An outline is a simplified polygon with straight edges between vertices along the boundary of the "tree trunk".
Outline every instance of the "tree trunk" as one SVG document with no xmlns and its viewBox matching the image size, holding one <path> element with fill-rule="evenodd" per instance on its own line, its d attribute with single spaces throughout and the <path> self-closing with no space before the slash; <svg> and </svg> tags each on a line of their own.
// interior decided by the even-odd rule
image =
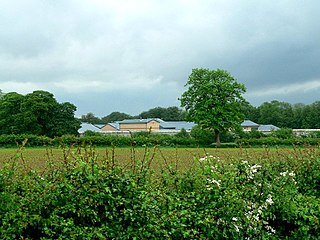
<svg viewBox="0 0 320 240">
<path fill-rule="evenodd" d="M 220 147 L 221 144 L 220 139 L 220 131 L 217 129 L 214 130 L 215 134 L 216 142 L 216 147 Z"/>
</svg>

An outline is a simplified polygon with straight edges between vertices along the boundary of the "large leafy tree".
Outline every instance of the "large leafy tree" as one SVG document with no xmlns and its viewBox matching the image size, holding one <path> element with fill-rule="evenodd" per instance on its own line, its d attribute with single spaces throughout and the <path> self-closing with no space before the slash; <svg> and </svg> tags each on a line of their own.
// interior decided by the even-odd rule
<svg viewBox="0 0 320 240">
<path fill-rule="evenodd" d="M 48 132 L 48 135 L 53 136 L 60 136 L 68 134 L 76 135 L 78 134 L 78 130 L 80 127 L 80 121 L 74 117 L 74 114 L 76 110 L 76 106 L 68 102 L 66 102 L 59 104 L 54 110 L 54 117 L 52 122 L 51 120 L 50 128 Z"/>
<path fill-rule="evenodd" d="M 193 69 L 185 86 L 189 88 L 182 94 L 180 99 L 182 108 L 184 106 L 188 114 L 187 118 L 193 121 L 205 129 L 212 129 L 215 133 L 217 147 L 220 145 L 220 132 L 226 130 L 238 127 L 243 120 L 244 116 L 241 112 L 241 105 L 245 100 L 242 95 L 247 90 L 243 84 L 237 82 L 235 78 L 228 72 L 220 69 L 212 70 L 200 68 L 201 69 Z"/>
<path fill-rule="evenodd" d="M 102 122 L 100 118 L 95 116 L 94 113 L 90 112 L 85 115 L 82 115 L 80 120 L 82 121 L 80 122 L 84 122 L 94 124 L 98 124 Z"/>
<path fill-rule="evenodd" d="M 304 112 L 303 110 L 304 118 L 303 128 L 308 128 L 319 129 L 320 127 L 320 101 L 317 101 L 305 107 Z"/>
<path fill-rule="evenodd" d="M 25 119 L 27 120 L 26 125 L 26 132 L 41 135 L 51 135 L 50 132 L 53 125 L 53 122 L 56 116 L 55 113 L 56 108 L 58 108 L 59 104 L 54 97 L 52 93 L 46 91 L 38 90 L 25 95 L 23 102 L 21 106 Z"/>
<path fill-rule="evenodd" d="M 20 94 L 14 92 L 10 92 L 2 96 L 0 100 L 0 134 L 17 134 L 23 131 L 24 126 L 25 122 L 21 111 L 21 105 L 23 101 L 24 96 Z"/>
<path fill-rule="evenodd" d="M 133 117 L 128 114 L 119 112 L 113 112 L 108 115 L 102 118 L 102 120 L 104 123 L 108 123 L 117 121 L 121 121 L 125 119 L 129 119 Z"/>
<path fill-rule="evenodd" d="M 258 107 L 258 112 L 259 110 L 260 116 L 258 122 L 261 124 L 273 124 L 279 127 L 284 127 L 291 128 L 294 126 L 293 117 L 294 115 L 293 110 L 291 104 L 285 102 L 281 102 L 276 100 L 272 100 L 274 101 L 264 103 Z"/>
<path fill-rule="evenodd" d="M 159 118 L 166 121 L 181 121 L 185 119 L 185 111 L 175 106 L 172 106 L 167 108 L 161 107 L 156 107 L 143 112 L 139 114 L 139 117 L 142 118 Z"/>
<path fill-rule="evenodd" d="M 76 111 L 76 107 L 70 103 L 58 103 L 52 94 L 48 92 L 38 90 L 24 96 L 20 94 L 13 92 L 5 94 L 0 100 L 0 134 L 22 134 L 26 133 L 31 134 L 44 135 L 52 137 L 56 136 L 60 136 L 64 134 L 77 134 L 77 131 L 80 127 L 80 122 L 74 116 L 74 112 Z"/>
<path fill-rule="evenodd" d="M 241 105 L 241 111 L 244 115 L 244 118 L 250 120 L 254 122 L 259 122 L 260 114 L 258 108 L 253 106 L 248 102 L 243 102 Z"/>
</svg>

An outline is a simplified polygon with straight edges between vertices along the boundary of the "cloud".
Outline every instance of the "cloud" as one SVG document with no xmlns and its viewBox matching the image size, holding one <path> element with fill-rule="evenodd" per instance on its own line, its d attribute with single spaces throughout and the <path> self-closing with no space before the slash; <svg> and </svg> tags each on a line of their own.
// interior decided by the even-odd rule
<svg viewBox="0 0 320 240">
<path fill-rule="evenodd" d="M 29 82 L 15 82 L 9 81 L 11 82 L 1 82 L 0 85 L 0 89 L 4 91 L 2 92 L 10 92 L 12 91 L 17 92 L 22 94 L 26 94 L 38 89 L 44 89 L 43 86 L 38 85 L 37 83 Z"/>
<path fill-rule="evenodd" d="M 114 81 L 101 81 L 86 79 L 72 79 L 65 81 L 58 82 L 53 84 L 56 88 L 63 90 L 67 92 L 75 92 L 73 93 L 82 92 L 90 93 L 101 92 L 106 92 L 106 93 L 114 91 L 133 91 L 138 89 L 147 90 L 153 89 L 159 87 L 161 84 L 162 76 L 153 79 L 142 77 L 137 78 L 131 77 L 129 81 L 125 78 L 122 82 L 119 78 Z M 170 83 L 166 83 L 166 85 L 170 85 Z"/>
<path fill-rule="evenodd" d="M 13 1 L 0 1 L 0 88 L 6 91 L 31 91 L 39 88 L 51 91 L 65 101 L 74 101 L 80 111 L 87 111 L 85 104 L 92 107 L 91 112 L 100 111 L 104 108 L 96 96 L 112 103 L 111 108 L 133 109 L 132 105 L 138 100 L 141 111 L 152 105 L 165 104 L 175 104 L 192 69 L 201 67 L 213 69 L 219 68 L 226 69 L 248 88 L 248 95 L 253 102 L 257 102 L 261 98 L 272 100 L 283 95 L 293 97 L 299 86 L 309 87 L 303 83 L 317 82 L 320 77 L 320 71 L 318 64 L 320 57 L 319 41 L 320 37 L 320 25 L 318 18 L 319 1 L 311 0 L 306 2 L 287 0 L 282 1 L 208 0 L 139 0 L 135 1 L 125 0 L 59 0 L 53 1 L 43 0 Z M 315 100 L 318 95 L 310 89 L 300 99 L 305 102 L 312 96 Z M 110 100 L 109 95 L 119 98 L 117 102 Z M 82 101 L 80 95 L 88 100 Z M 112 94 L 120 90 L 121 94 Z"/>
<path fill-rule="evenodd" d="M 317 91 L 320 90 L 320 80 L 314 80 L 310 81 L 301 83 L 296 83 L 283 85 L 273 86 L 267 87 L 260 90 L 254 90 L 247 94 L 248 97 L 266 97 L 264 96 L 272 97 L 288 95 L 293 95 L 299 93 L 299 94 L 303 93 L 306 94 L 309 92 Z"/>
</svg>

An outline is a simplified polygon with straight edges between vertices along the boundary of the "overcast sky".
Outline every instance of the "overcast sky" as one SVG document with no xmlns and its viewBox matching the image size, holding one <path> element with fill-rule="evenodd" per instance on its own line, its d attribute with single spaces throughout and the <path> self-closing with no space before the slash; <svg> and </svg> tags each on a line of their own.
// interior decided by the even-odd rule
<svg viewBox="0 0 320 240">
<path fill-rule="evenodd" d="M 251 104 L 258 106 L 266 101 L 278 100 L 293 103 L 301 102 L 308 104 L 320 99 L 320 0 L 145 0 L 0 0 L 0 88 L 4 92 L 16 92 L 24 94 L 40 89 L 52 92 L 59 102 L 71 102 L 77 106 L 77 116 L 91 112 L 100 117 L 105 116 L 114 111 L 126 112 L 133 115 L 158 106 L 164 107 L 181 105 L 177 99 L 185 90 L 184 86 L 193 68 L 225 69 L 248 88 L 245 97 Z"/>
</svg>

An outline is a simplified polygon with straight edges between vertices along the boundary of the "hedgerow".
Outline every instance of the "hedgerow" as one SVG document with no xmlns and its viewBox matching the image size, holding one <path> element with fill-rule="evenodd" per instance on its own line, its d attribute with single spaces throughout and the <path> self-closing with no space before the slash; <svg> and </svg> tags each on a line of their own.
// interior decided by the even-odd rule
<svg viewBox="0 0 320 240">
<path fill-rule="evenodd" d="M 0 135 L 0 147 L 13 147 L 18 146 L 25 142 L 26 146 L 30 147 L 47 146 L 67 146 L 74 145 L 83 146 L 89 144 L 102 147 L 109 146 L 118 146 L 116 147 L 155 145 L 166 147 L 216 147 L 213 135 L 205 136 L 205 132 L 196 130 L 200 134 L 186 135 L 181 134 L 173 135 L 168 135 L 146 132 L 133 134 L 131 137 L 126 136 L 108 135 L 91 135 L 79 137 L 72 135 L 65 135 L 60 137 L 50 138 L 45 136 L 29 135 Z M 255 147 L 268 146 L 272 147 L 279 146 L 302 146 L 309 145 L 316 146 L 320 144 L 320 139 L 313 137 L 294 137 L 286 138 L 279 134 L 270 136 L 259 137 L 253 134 L 241 138 L 237 138 L 236 134 L 226 133 L 222 133 L 221 139 L 225 141 L 218 147 Z"/>
<path fill-rule="evenodd" d="M 170 135 L 154 134 L 147 133 L 143 134 L 137 134 L 130 137 L 124 136 L 104 135 L 100 135 L 79 137 L 72 135 L 66 135 L 59 137 L 51 138 L 43 136 L 31 135 L 0 135 L 0 146 L 5 147 L 12 147 L 21 145 L 25 141 L 26 146 L 32 147 L 41 146 L 68 146 L 73 144 L 82 146 L 83 145 L 87 145 L 89 144 L 97 146 L 141 146 L 148 145 L 173 146 L 188 146 L 192 147 L 199 146 L 199 142 L 193 138 L 189 137 Z"/>
<path fill-rule="evenodd" d="M 145 147 L 145 156 L 141 159 L 132 159 L 132 164 L 128 166 L 119 166 L 113 157 L 107 158 L 102 162 L 97 162 L 97 156 L 93 147 L 85 147 L 84 151 L 67 150 L 69 155 L 65 155 L 61 165 L 57 163 L 49 164 L 47 169 L 41 172 L 33 170 L 21 173 L 14 162 L 6 164 L 0 171 L 0 239 L 7 239 L 319 239 L 320 197 L 319 193 L 320 179 L 320 156 L 318 148 L 306 149 L 307 153 L 302 154 L 299 149 L 291 155 L 281 156 L 277 159 L 268 157 L 259 159 L 254 159 L 241 157 L 224 162 L 218 157 L 207 154 L 199 158 L 194 158 L 194 163 L 189 169 L 181 171 L 176 165 L 170 165 L 166 160 L 160 170 L 156 171 L 150 167 L 154 159 L 153 148 Z"/>
<path fill-rule="evenodd" d="M 256 138 L 244 139 L 240 139 L 235 142 L 239 145 L 248 147 L 249 146 L 302 146 L 309 145 L 316 146 L 320 144 L 320 139 L 318 138 L 304 138 L 298 137 L 283 139 L 284 138 L 271 137 Z"/>
</svg>

